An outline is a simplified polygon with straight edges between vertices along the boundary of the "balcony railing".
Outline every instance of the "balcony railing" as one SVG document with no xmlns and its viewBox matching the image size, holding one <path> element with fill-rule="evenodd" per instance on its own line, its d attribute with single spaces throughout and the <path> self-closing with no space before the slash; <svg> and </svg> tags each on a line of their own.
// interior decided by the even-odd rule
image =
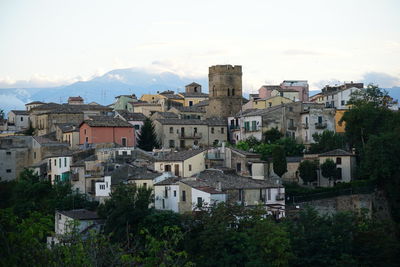
<svg viewBox="0 0 400 267">
<path fill-rule="evenodd" d="M 280 193 L 276 195 L 276 201 L 281 201 L 285 199 L 285 195 L 282 193 Z"/>
<path fill-rule="evenodd" d="M 318 129 L 325 129 L 327 126 L 327 124 L 325 123 L 315 123 L 315 128 Z"/>
<path fill-rule="evenodd" d="M 202 138 L 202 134 L 200 133 L 186 134 L 180 133 L 179 136 L 180 139 L 200 139 Z"/>
<path fill-rule="evenodd" d="M 255 127 L 245 128 L 244 127 L 245 131 L 246 132 L 255 132 L 260 130 L 260 127 L 258 126 Z"/>
</svg>

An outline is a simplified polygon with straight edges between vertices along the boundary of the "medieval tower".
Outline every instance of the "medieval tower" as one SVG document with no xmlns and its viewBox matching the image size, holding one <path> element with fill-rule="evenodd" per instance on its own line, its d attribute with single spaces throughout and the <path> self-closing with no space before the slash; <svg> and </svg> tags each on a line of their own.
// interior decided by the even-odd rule
<svg viewBox="0 0 400 267">
<path fill-rule="evenodd" d="M 226 118 L 234 115 L 241 110 L 242 102 L 242 66 L 236 65 L 235 66 L 229 65 L 218 65 L 209 67 L 209 104 L 206 110 L 206 118 L 217 117 Z"/>
</svg>

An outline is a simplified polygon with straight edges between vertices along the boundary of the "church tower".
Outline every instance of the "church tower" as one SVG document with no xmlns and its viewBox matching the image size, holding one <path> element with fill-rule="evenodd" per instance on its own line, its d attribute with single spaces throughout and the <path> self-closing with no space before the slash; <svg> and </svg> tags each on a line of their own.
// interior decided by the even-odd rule
<svg viewBox="0 0 400 267">
<path fill-rule="evenodd" d="M 218 65 L 209 67 L 209 104 L 206 110 L 206 117 L 209 118 L 215 117 L 226 118 L 234 115 L 241 110 L 242 102 L 242 66 L 238 65 L 233 66 L 231 65 Z"/>
</svg>

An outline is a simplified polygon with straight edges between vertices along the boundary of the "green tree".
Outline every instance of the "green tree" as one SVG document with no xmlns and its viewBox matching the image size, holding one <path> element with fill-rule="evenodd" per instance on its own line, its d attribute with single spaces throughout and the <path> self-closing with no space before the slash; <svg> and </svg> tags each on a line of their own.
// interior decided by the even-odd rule
<svg viewBox="0 0 400 267">
<path fill-rule="evenodd" d="M 327 159 L 325 162 L 320 165 L 321 172 L 322 176 L 329 179 L 329 183 L 332 181 L 330 180 L 334 180 L 335 183 L 338 178 L 339 178 L 338 174 L 338 170 L 336 167 L 336 163 L 331 159 Z"/>
<path fill-rule="evenodd" d="M 128 244 L 131 240 L 130 234 L 138 233 L 138 227 L 145 217 L 150 214 L 150 210 L 149 206 L 152 201 L 152 188 L 137 187 L 134 185 L 127 185 L 121 184 L 115 187 L 115 191 L 111 193 L 111 197 L 104 204 L 100 205 L 98 211 L 100 216 L 105 219 L 105 224 L 104 229 L 106 234 L 112 234 L 113 241 L 118 241 L 124 244 Z"/>
<path fill-rule="evenodd" d="M 332 131 L 326 130 L 319 134 L 317 133 L 313 134 L 313 136 L 315 143 L 312 143 L 309 150 L 310 153 L 317 154 L 326 152 L 337 149 L 345 149 L 346 147 L 345 137 L 342 135 L 334 132 Z"/>
<path fill-rule="evenodd" d="M 143 125 L 141 129 L 141 131 L 138 136 L 138 147 L 142 149 L 147 151 L 151 151 L 155 148 L 159 148 L 159 145 L 155 131 L 154 126 L 150 119 L 147 118 Z"/>
<path fill-rule="evenodd" d="M 283 137 L 283 134 L 279 131 L 277 127 L 273 128 L 270 129 L 265 132 L 264 133 L 264 142 L 270 144 L 272 144 L 279 140 L 279 139 Z"/>
<path fill-rule="evenodd" d="M 305 184 L 317 181 L 318 176 L 317 173 L 318 168 L 318 164 L 316 161 L 306 160 L 300 163 L 298 168 L 299 174 L 304 183 Z"/>
<path fill-rule="evenodd" d="M 273 169 L 276 174 L 280 177 L 282 177 L 283 174 L 287 172 L 287 166 L 286 155 L 283 147 L 281 146 L 275 146 L 272 151 L 273 165 Z"/>
<path fill-rule="evenodd" d="M 376 107 L 384 107 L 386 108 L 393 104 L 397 103 L 397 101 L 395 101 L 391 98 L 386 90 L 382 89 L 377 85 L 372 84 L 368 84 L 366 88 L 354 91 L 351 95 L 351 97 L 348 103 L 348 104 L 357 106 L 361 106 L 367 104 L 371 104 Z"/>
<path fill-rule="evenodd" d="M 304 154 L 305 146 L 302 144 L 297 144 L 295 140 L 292 138 L 287 138 L 282 138 L 276 141 L 275 144 L 283 146 L 284 150 L 285 150 L 286 156 L 301 156 Z"/>
</svg>

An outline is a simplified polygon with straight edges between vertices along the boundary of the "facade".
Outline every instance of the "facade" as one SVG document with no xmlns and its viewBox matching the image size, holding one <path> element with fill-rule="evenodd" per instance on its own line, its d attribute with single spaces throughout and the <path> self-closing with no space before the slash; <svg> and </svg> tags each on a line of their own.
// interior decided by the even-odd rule
<svg viewBox="0 0 400 267">
<path fill-rule="evenodd" d="M 257 109 L 263 109 L 275 106 L 282 104 L 294 102 L 294 101 L 289 98 L 283 96 L 277 95 L 266 98 L 262 98 L 254 100 L 253 99 L 253 103 L 252 108 Z"/>
<path fill-rule="evenodd" d="M 318 103 L 324 104 L 327 107 L 340 109 L 340 110 L 344 109 L 348 109 L 348 102 L 350 99 L 353 92 L 360 90 L 365 87 L 363 83 L 355 83 L 351 82 L 349 83 L 345 83 L 341 85 L 330 86 L 328 85 L 323 88 L 321 93 L 312 98 L 313 100 Z"/>
<path fill-rule="evenodd" d="M 129 146 L 130 147 L 135 146 L 135 130 L 133 126 L 129 123 L 125 121 L 119 119 L 115 119 L 111 117 L 100 116 L 98 117 L 93 117 L 89 120 L 86 120 L 80 124 L 79 128 L 80 130 L 80 144 L 88 144 L 111 143 L 115 143 L 125 147 Z"/>
<path fill-rule="evenodd" d="M 279 85 L 266 85 L 262 86 L 259 90 L 259 98 L 269 98 L 275 96 L 281 96 L 289 99 L 293 101 L 300 101 L 304 102 L 309 100 L 309 86 L 307 80 L 285 80 Z"/>
<path fill-rule="evenodd" d="M 185 86 L 185 93 L 178 93 L 184 100 L 183 107 L 188 107 L 193 106 L 203 101 L 208 99 L 208 94 L 202 93 L 202 88 L 200 84 L 194 82 L 190 84 Z"/>
<path fill-rule="evenodd" d="M 40 101 L 34 101 L 26 104 L 25 103 L 26 110 L 29 111 L 33 108 L 41 105 L 46 104 Z"/>
<path fill-rule="evenodd" d="M 141 113 L 147 117 L 151 117 L 155 112 L 159 112 L 164 111 L 163 108 L 164 107 L 160 104 L 157 104 L 141 102 L 137 102 L 132 104 L 133 106 L 133 111 L 130 112 L 137 113 Z"/>
<path fill-rule="evenodd" d="M 79 145 L 79 129 L 78 125 L 69 123 L 58 123 L 60 124 L 56 124 L 55 129 L 56 127 L 56 140 L 59 142 L 69 143 L 67 144 L 72 148 L 77 148 Z"/>
<path fill-rule="evenodd" d="M 157 135 L 160 145 L 164 148 L 177 148 L 181 149 L 190 148 L 196 146 L 209 146 L 227 141 L 227 128 L 225 120 L 215 119 L 200 120 L 198 119 L 158 119 L 153 122 L 155 127 L 155 131 Z"/>
<path fill-rule="evenodd" d="M 29 153 L 32 141 L 32 137 L 28 136 L 12 136 L 10 137 L 6 137 L 0 138 L 0 173 L 1 181 L 9 181 L 17 179 L 20 173 L 25 167 L 29 166 L 31 162 Z"/>
<path fill-rule="evenodd" d="M 170 210 L 177 213 L 179 212 L 179 206 L 178 208 L 180 198 L 179 193 L 179 182 L 180 178 L 175 177 L 169 178 L 154 184 L 155 209 L 162 210 Z"/>
<path fill-rule="evenodd" d="M 117 96 L 115 97 L 115 101 L 113 105 L 113 110 L 124 110 L 128 112 L 134 112 L 133 110 L 132 101 L 133 103 L 138 101 L 136 95 L 132 94 L 133 95 L 123 95 Z"/>
<path fill-rule="evenodd" d="M 72 162 L 72 154 L 69 152 L 65 152 L 63 153 L 59 153 L 59 155 L 50 156 L 46 158 L 47 162 L 47 170 L 48 180 L 53 184 L 55 184 L 59 182 L 70 182 L 71 170 L 70 166 Z"/>
<path fill-rule="evenodd" d="M 180 107 L 174 107 L 169 110 L 169 111 L 178 115 L 180 119 L 204 119 L 205 115 L 206 112 L 203 110 L 197 107 L 193 106 L 184 106 Z"/>
<path fill-rule="evenodd" d="M 135 136 L 137 137 L 141 130 L 142 126 L 143 126 L 146 119 L 146 115 L 145 117 L 144 114 L 140 113 L 133 113 L 125 111 L 118 110 L 116 111 L 115 112 L 115 118 L 118 118 L 126 121 L 130 123 L 135 129 Z M 139 140 L 136 140 L 136 144 L 137 142 Z"/>
<path fill-rule="evenodd" d="M 305 111 L 301 112 L 301 127 L 300 134 L 303 144 L 308 145 L 315 143 L 313 136 L 315 134 L 321 134 L 326 130 L 335 132 L 336 128 L 335 119 L 335 110 L 331 108 L 311 107 Z"/>
<path fill-rule="evenodd" d="M 165 155 L 156 160 L 154 164 L 154 170 L 161 173 L 164 172 L 169 172 L 178 177 L 189 177 L 202 171 L 205 170 L 205 160 L 204 162 L 205 154 L 205 150 L 199 149 L 197 150 L 189 150 L 177 152 L 173 152 Z"/>
<path fill-rule="evenodd" d="M 13 131 L 18 132 L 27 130 L 30 127 L 29 112 L 24 110 L 11 110 L 8 114 L 8 118 L 7 123 L 8 127 L 7 131 Z"/>
<path fill-rule="evenodd" d="M 82 97 L 78 96 L 79 97 L 69 97 L 68 100 L 68 104 L 71 105 L 80 105 L 84 104 L 84 99 Z"/>
<path fill-rule="evenodd" d="M 319 165 L 323 164 L 327 159 L 333 160 L 336 164 L 336 166 L 340 175 L 338 176 L 340 177 L 336 182 L 350 182 L 353 178 L 356 166 L 356 159 L 354 154 L 348 152 L 341 149 L 337 149 L 332 151 L 326 152 L 318 155 Z M 331 182 L 321 174 L 319 181 L 319 186 L 333 186 L 333 182 Z"/>
<path fill-rule="evenodd" d="M 242 67 L 237 65 L 236 66 L 228 65 L 218 65 L 209 67 L 209 104 L 206 110 L 206 118 L 217 117 L 226 118 L 235 114 L 241 110 L 242 104 Z"/>
<path fill-rule="evenodd" d="M 306 80 L 284 80 L 280 85 L 280 87 L 284 90 L 293 90 L 299 92 L 299 100 L 304 102 L 309 100 L 309 88 L 308 81 Z"/>
</svg>

